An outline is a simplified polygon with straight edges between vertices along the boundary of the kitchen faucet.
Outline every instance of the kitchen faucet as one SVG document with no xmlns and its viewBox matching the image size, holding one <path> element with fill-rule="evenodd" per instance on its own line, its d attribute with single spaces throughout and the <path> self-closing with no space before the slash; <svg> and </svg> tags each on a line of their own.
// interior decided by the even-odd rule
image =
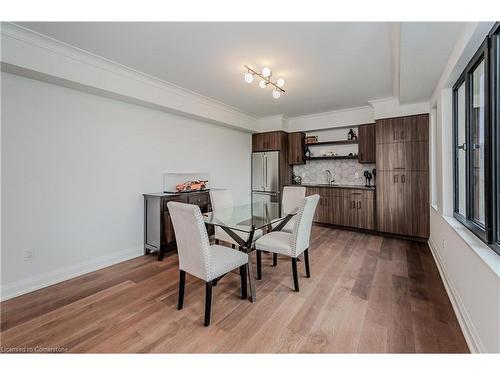
<svg viewBox="0 0 500 375">
<path fill-rule="evenodd" d="M 327 184 L 331 184 L 336 181 L 334 180 L 336 179 L 332 178 L 332 176 L 331 171 L 327 169 L 326 171 L 325 169 L 326 179 Z"/>
</svg>

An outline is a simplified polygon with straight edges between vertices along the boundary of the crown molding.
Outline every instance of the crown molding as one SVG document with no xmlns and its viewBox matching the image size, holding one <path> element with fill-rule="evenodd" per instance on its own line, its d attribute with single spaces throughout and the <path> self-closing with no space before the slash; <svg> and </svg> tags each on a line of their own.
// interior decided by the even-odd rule
<svg viewBox="0 0 500 375">
<path fill-rule="evenodd" d="M 340 127 L 351 126 L 373 122 L 373 108 L 369 106 L 363 106 L 361 107 L 357 107 L 319 113 L 293 117 L 288 119 L 288 127 L 289 131 L 313 131 Z"/>
<path fill-rule="evenodd" d="M 413 115 L 430 112 L 430 106 L 429 101 L 415 103 L 401 104 L 399 100 L 393 97 L 379 99 L 368 101 L 373 109 L 373 116 L 374 120 L 385 118 L 404 116 Z"/>
<path fill-rule="evenodd" d="M 113 98 L 149 105 L 158 109 L 197 118 L 248 131 L 258 131 L 258 117 L 218 101 L 130 68 L 123 65 L 12 23 L 1 23 L 2 45 L 2 70 L 14 74 L 29 75 L 29 78 L 42 80 L 57 84 L 63 82 L 69 87 L 74 83 L 73 88 L 107 96 L 111 93 Z"/>
<path fill-rule="evenodd" d="M 346 108 L 335 110 L 323 112 L 307 114 L 298 116 L 290 117 L 289 118 L 290 121 L 294 121 L 311 119 L 320 118 L 338 115 L 339 114 L 348 112 L 355 112 L 360 111 L 369 110 L 372 108 L 371 107 L 367 105 L 368 106 L 363 106 Z"/>
<path fill-rule="evenodd" d="M 309 131 L 357 125 L 372 122 L 378 118 L 390 117 L 428 112 L 428 103 L 401 104 L 393 97 L 373 100 L 369 101 L 368 105 L 291 117 L 282 114 L 262 117 L 257 116 L 168 82 L 135 70 L 123 65 L 12 23 L 1 23 L 2 50 L 1 63 L 2 71 L 67 87 L 78 90 L 199 120 L 250 132 L 278 130 L 292 131 Z"/>
</svg>

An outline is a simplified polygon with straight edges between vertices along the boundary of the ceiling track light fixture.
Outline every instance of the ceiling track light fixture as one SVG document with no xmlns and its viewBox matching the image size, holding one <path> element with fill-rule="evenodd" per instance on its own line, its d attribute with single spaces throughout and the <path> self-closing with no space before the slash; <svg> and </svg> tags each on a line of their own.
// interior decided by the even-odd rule
<svg viewBox="0 0 500 375">
<path fill-rule="evenodd" d="M 270 85 L 273 86 L 273 90 L 272 94 L 273 98 L 278 99 L 281 95 L 281 93 L 285 93 L 285 91 L 282 87 L 285 83 L 284 79 L 280 78 L 274 82 L 270 79 L 272 78 L 272 73 L 270 69 L 266 67 L 263 68 L 261 73 L 258 72 L 246 65 L 244 65 L 246 71 L 244 76 L 245 82 L 249 83 L 253 82 L 255 76 L 262 78 L 259 82 L 259 87 L 264 88 Z"/>
</svg>

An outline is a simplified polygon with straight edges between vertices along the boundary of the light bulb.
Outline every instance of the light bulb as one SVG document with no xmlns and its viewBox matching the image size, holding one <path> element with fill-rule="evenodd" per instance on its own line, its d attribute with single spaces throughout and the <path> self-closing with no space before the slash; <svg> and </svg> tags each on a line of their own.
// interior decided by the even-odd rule
<svg viewBox="0 0 500 375">
<path fill-rule="evenodd" d="M 247 72 L 244 77 L 245 81 L 245 82 L 250 83 L 252 83 L 254 78 L 253 74 L 249 72 Z"/>
<path fill-rule="evenodd" d="M 281 95 L 281 92 L 280 91 L 275 89 L 276 90 L 273 90 L 272 94 L 274 99 L 279 99 Z"/>
<path fill-rule="evenodd" d="M 283 87 L 285 83 L 285 80 L 281 78 L 279 78 L 276 83 L 278 87 Z"/>
<path fill-rule="evenodd" d="M 271 70 L 269 68 L 265 67 L 262 70 L 262 75 L 267 78 L 268 77 L 271 75 Z"/>
<path fill-rule="evenodd" d="M 261 80 L 259 83 L 259 87 L 262 88 L 266 88 L 267 84 L 268 83 L 264 80 Z"/>
</svg>

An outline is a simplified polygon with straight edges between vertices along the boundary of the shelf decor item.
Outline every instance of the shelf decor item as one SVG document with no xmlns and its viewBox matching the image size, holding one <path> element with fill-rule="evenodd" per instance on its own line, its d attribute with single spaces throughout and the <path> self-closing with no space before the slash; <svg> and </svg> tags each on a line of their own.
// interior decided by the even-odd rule
<svg viewBox="0 0 500 375">
<path fill-rule="evenodd" d="M 297 185 L 301 185 L 302 181 L 302 179 L 300 175 L 296 174 L 295 175 L 295 171 L 292 175 L 292 184 Z"/>
<path fill-rule="evenodd" d="M 353 140 L 357 138 L 353 138 L 355 137 L 355 133 L 354 133 L 353 129 L 350 129 L 348 133 L 347 139 L 349 140 Z"/>
<path fill-rule="evenodd" d="M 176 191 L 179 192 L 189 192 L 205 190 L 208 182 L 208 180 L 197 180 L 193 181 L 187 181 L 182 183 L 176 184 Z"/>
<path fill-rule="evenodd" d="M 172 172 L 168 173 L 163 173 L 163 193 L 184 193 L 191 192 L 208 190 L 210 188 L 209 184 L 210 178 L 210 173 L 183 173 Z"/>
<path fill-rule="evenodd" d="M 309 147 L 306 146 L 304 154 L 306 158 L 310 158 L 312 155 L 310 151 Z"/>
<path fill-rule="evenodd" d="M 318 136 L 307 136 L 305 139 L 305 143 L 307 144 L 311 144 L 319 142 L 318 141 Z"/>
</svg>

